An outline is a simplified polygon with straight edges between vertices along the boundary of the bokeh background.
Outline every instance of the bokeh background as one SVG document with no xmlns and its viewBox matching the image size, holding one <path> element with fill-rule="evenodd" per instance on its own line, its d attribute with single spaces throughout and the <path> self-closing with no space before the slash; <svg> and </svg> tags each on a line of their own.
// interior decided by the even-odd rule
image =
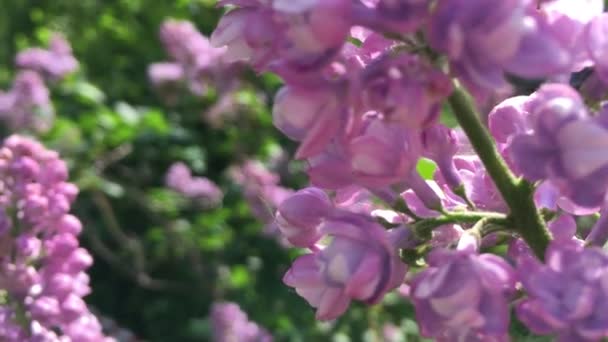
<svg viewBox="0 0 608 342">
<path fill-rule="evenodd" d="M 195 90 L 188 82 L 174 82 L 168 87 L 154 86 L 147 71 L 152 63 L 171 60 L 158 32 L 166 20 L 188 20 L 204 35 L 208 37 L 222 13 L 213 0 L 77 0 L 2 0 L 0 14 L 0 89 L 8 92 L 18 71 L 14 56 L 31 47 L 46 47 L 56 32 L 62 34 L 70 43 L 80 68 L 63 79 L 47 82 L 52 103 L 40 113 L 48 127 L 41 130 L 11 127 L 2 122 L 2 138 L 16 131 L 38 137 L 47 147 L 59 151 L 70 167 L 70 178 L 81 190 L 73 211 L 84 223 L 82 241 L 96 259 L 90 271 L 93 293 L 86 298 L 110 329 L 123 332 L 123 341 L 213 341 L 211 305 L 227 301 L 238 303 L 249 318 L 270 332 L 277 341 L 419 341 L 411 307 L 395 292 L 380 305 L 369 308 L 355 303 L 344 317 L 332 323 L 315 322 L 313 310 L 293 290 L 283 285 L 281 278 L 299 251 L 288 247 L 274 232 L 272 221 L 274 207 L 290 191 L 306 184 L 302 165 L 290 160 L 295 146 L 272 127 L 272 99 L 281 82 L 273 75 L 257 75 L 243 66 L 227 66 L 211 61 Z M 221 197 L 194 196 L 167 185 L 167 172 L 176 163 L 183 163 L 196 179 L 206 179 L 218 185 Z"/>
</svg>

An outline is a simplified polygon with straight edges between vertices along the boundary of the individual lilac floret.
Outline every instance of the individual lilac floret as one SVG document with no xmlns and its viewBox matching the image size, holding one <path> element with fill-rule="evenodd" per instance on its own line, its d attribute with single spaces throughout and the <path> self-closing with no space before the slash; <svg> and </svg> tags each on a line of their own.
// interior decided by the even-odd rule
<svg viewBox="0 0 608 342">
<path fill-rule="evenodd" d="M 29 70 L 25 70 L 18 73 L 13 82 L 12 88 L 7 92 L 0 92 L 0 120 L 4 121 L 9 128 L 13 130 L 18 130 L 31 129 L 35 131 L 44 131 L 48 129 L 52 122 L 54 115 L 49 95 L 49 90 L 38 73 Z"/>
<path fill-rule="evenodd" d="M 213 334 L 213 341 L 218 342 L 271 342 L 274 338 L 264 329 L 253 322 L 249 321 L 247 314 L 241 310 L 237 304 L 228 302 L 223 302 L 219 303 L 215 303 L 212 307 L 210 315 Z"/>
<path fill-rule="evenodd" d="M 0 286 L 5 292 L 0 315 L 1 326 L 0 331 L 0 341 L 76 341 L 91 342 L 106 341 L 96 317 L 90 312 L 82 298 L 90 292 L 89 279 L 85 271 L 92 263 L 92 257 L 85 249 L 79 246 L 78 235 L 83 227 L 77 218 L 69 214 L 70 207 L 79 190 L 72 184 L 67 182 L 67 167 L 56 152 L 45 149 L 42 145 L 30 139 L 15 135 L 6 139 L 0 150 L 0 188 L 4 190 L 0 195 L 0 238 L 3 252 L 0 257 Z M 21 333 L 15 335 L 18 329 Z"/>
<path fill-rule="evenodd" d="M 266 4 L 259 2 L 225 1 L 220 4 L 232 4 L 243 7 L 230 11 L 222 17 L 211 37 L 212 44 L 218 47 L 227 46 L 227 58 L 231 61 L 245 60 L 262 70 L 272 64 L 277 65 L 285 64 L 290 68 L 300 70 L 317 69 L 325 65 L 337 54 L 344 43 L 351 27 L 350 9 L 352 5 L 351 0 L 281 0 Z"/>
<path fill-rule="evenodd" d="M 298 158 L 310 157 L 321 152 L 334 137 L 338 134 L 345 124 L 347 109 L 341 102 L 336 89 L 330 86 L 313 89 L 287 86 L 281 89 L 276 95 L 273 110 L 273 123 L 280 131 L 292 139 L 301 142 L 297 154 Z"/>
<path fill-rule="evenodd" d="M 489 254 L 478 255 L 472 248 L 458 251 L 437 249 L 430 253 L 428 260 L 429 267 L 414 278 L 410 293 L 410 297 L 415 307 L 417 321 L 420 327 L 422 336 L 445 341 L 498 341 L 507 340 L 509 321 L 509 313 L 508 298 L 515 285 L 515 274 L 511 266 L 500 257 Z"/>
<path fill-rule="evenodd" d="M 202 177 L 193 177 L 190 170 L 184 163 L 179 162 L 173 164 L 168 171 L 166 177 L 166 185 L 172 189 L 186 197 L 200 202 L 203 204 L 209 204 L 216 205 L 220 203 L 223 197 L 223 193 L 219 187 L 209 179 Z"/>
<path fill-rule="evenodd" d="M 337 318 L 346 311 L 350 303 L 354 299 L 370 304 L 378 303 L 387 292 L 399 286 L 404 280 L 406 267 L 399 258 L 396 247 L 391 242 L 391 232 L 386 230 L 367 216 L 349 213 L 343 213 L 329 218 L 322 224 L 321 232 L 331 237 L 331 242 L 324 248 L 298 258 L 283 278 L 284 283 L 295 288 L 297 293 L 306 299 L 310 305 L 316 308 L 316 318 L 320 320 L 329 320 Z"/>
<path fill-rule="evenodd" d="M 488 122 L 490 131 L 498 144 L 508 144 L 509 138 L 518 133 L 525 133 L 530 129 L 528 119 L 529 112 L 528 111 L 526 105 L 530 99 L 528 96 L 517 96 L 506 99 L 494 107 L 488 116 Z"/>
<path fill-rule="evenodd" d="M 554 23 L 537 11 L 535 1 L 525 0 L 512 0 L 497 2 L 489 0 L 447 0 L 439 2 L 433 12 L 428 31 L 429 42 L 433 48 L 447 55 L 451 63 L 451 69 L 472 92 L 478 100 L 483 100 L 493 91 L 509 88 L 503 75 L 505 71 L 527 78 L 538 78 L 562 72 L 569 72 L 572 67 L 574 59 L 572 39 L 572 32 Z"/>
<path fill-rule="evenodd" d="M 556 0 L 543 3 L 541 6 L 541 10 L 557 33 L 561 32 L 564 38 L 564 42 L 568 47 L 573 59 L 573 65 L 571 71 L 578 71 L 593 64 L 592 59 L 586 48 L 588 42 L 586 36 L 588 25 L 595 18 L 601 15 L 604 9 L 604 0 Z"/>
<path fill-rule="evenodd" d="M 485 169 L 478 157 L 466 156 L 455 156 L 454 163 L 462 180 L 467 198 L 478 208 L 484 210 L 503 212 L 507 212 L 508 208 L 497 188 L 494 182 Z"/>
<path fill-rule="evenodd" d="M 277 224 L 281 232 L 292 245 L 300 247 L 309 247 L 315 244 L 321 238 L 320 225 L 322 221 L 331 211 L 333 204 L 325 192 L 318 188 L 310 187 L 298 191 L 282 202 L 278 208 L 276 216 Z"/>
<path fill-rule="evenodd" d="M 364 111 L 372 110 L 382 113 L 387 121 L 400 123 L 407 127 L 417 129 L 435 122 L 439 116 L 442 101 L 451 93 L 452 87 L 449 78 L 441 72 L 435 69 L 416 56 L 405 54 L 396 54 L 388 52 L 367 65 L 360 78 Z"/>
<path fill-rule="evenodd" d="M 558 187 L 562 195 L 571 199 L 574 204 L 586 207 L 596 207 L 602 203 L 608 186 L 608 160 L 605 152 L 608 145 L 608 129 L 607 110 L 603 109 L 598 119 L 589 118 L 581 97 L 569 86 L 558 84 L 550 84 L 544 86 L 533 94 L 528 105 L 533 132 L 514 136 L 509 146 L 511 158 L 516 168 L 528 179 L 534 181 L 549 179 Z"/>
<path fill-rule="evenodd" d="M 557 240 L 551 243 L 545 254 L 545 264 L 533 261 L 522 263 L 518 268 L 519 278 L 528 296 L 516 305 L 517 316 L 534 334 L 557 334 L 557 341 L 563 342 L 570 341 L 598 341 L 603 337 L 608 336 L 608 312 L 605 308 L 608 303 L 608 257 L 600 248 L 585 248 L 580 244 L 573 241 L 561 241 Z"/>
<path fill-rule="evenodd" d="M 21 68 L 33 70 L 52 80 L 59 80 L 78 69 L 79 63 L 73 55 L 71 47 L 69 43 L 64 37 L 59 34 L 54 34 L 50 41 L 48 49 L 36 48 L 31 48 L 18 53 L 16 57 L 16 65 Z"/>
</svg>

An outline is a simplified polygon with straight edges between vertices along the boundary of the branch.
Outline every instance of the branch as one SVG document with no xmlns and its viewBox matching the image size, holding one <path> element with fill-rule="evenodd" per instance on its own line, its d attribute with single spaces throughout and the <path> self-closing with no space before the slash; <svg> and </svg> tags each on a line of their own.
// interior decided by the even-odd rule
<svg viewBox="0 0 608 342">
<path fill-rule="evenodd" d="M 448 100 L 458 122 L 468 137 L 472 145 L 510 210 L 510 217 L 513 221 L 515 229 L 532 249 L 538 258 L 543 259 L 545 250 L 550 242 L 551 237 L 540 214 L 533 201 L 534 187 L 525 180 L 517 179 L 511 172 L 497 149 L 491 136 L 486 128 L 482 123 L 472 101 L 466 92 L 459 84 L 455 82 L 454 91 Z"/>
</svg>

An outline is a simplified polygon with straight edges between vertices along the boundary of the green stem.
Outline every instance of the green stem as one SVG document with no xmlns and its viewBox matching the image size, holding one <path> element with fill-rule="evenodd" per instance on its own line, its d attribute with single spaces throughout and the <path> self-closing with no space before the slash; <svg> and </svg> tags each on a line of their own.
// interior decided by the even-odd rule
<svg viewBox="0 0 608 342">
<path fill-rule="evenodd" d="M 398 212 L 404 213 L 405 214 L 411 218 L 416 221 L 422 220 L 422 218 L 421 218 L 414 213 L 409 207 L 405 201 L 402 197 L 398 197 L 398 198 L 393 205 L 393 209 Z"/>
<path fill-rule="evenodd" d="M 544 252 L 550 241 L 551 237 L 533 201 L 533 194 L 534 188 L 526 181 L 517 179 L 511 172 L 497 149 L 491 136 L 481 121 L 473 103 L 465 91 L 456 82 L 454 86 L 455 90 L 448 99 L 458 122 L 468 137 L 472 145 L 503 198 L 510 209 L 510 215 L 517 231 L 542 261 L 544 257 Z"/>
<path fill-rule="evenodd" d="M 426 239 L 430 237 L 432 230 L 446 224 L 459 223 L 476 223 L 481 220 L 485 222 L 491 222 L 498 225 L 508 225 L 509 221 L 508 217 L 504 214 L 491 212 L 448 212 L 443 215 L 436 217 L 424 219 L 418 222 L 413 225 L 413 232 L 420 237 Z"/>
</svg>

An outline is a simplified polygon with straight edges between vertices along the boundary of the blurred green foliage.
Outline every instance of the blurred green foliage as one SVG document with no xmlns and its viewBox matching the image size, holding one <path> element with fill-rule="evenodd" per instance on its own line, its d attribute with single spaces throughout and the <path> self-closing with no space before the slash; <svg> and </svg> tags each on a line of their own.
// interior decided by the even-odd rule
<svg viewBox="0 0 608 342">
<path fill-rule="evenodd" d="M 227 175 L 228 168 L 249 159 L 268 160 L 281 146 L 290 155 L 295 147 L 272 127 L 270 109 L 272 96 L 280 85 L 275 77 L 247 72 L 244 76 L 248 81 L 235 98 L 239 102 L 237 118 L 218 128 L 211 127 L 201 119 L 201 113 L 217 100 L 215 93 L 197 98 L 184 94 L 176 106 L 166 106 L 148 82 L 146 72 L 149 63 L 167 59 L 157 35 L 160 24 L 169 17 L 192 20 L 202 32 L 208 35 L 221 14 L 214 1 L 196 0 L 161 1 L 145 0 L 4 0 L 0 13 L 0 88 L 7 89 L 14 75 L 13 57 L 17 52 L 27 47 L 44 45 L 54 31 L 61 32 L 68 38 L 81 65 L 80 71 L 61 83 L 52 85 L 52 98 L 57 117 L 51 130 L 38 137 L 49 147 L 58 150 L 70 165 L 72 179 L 82 189 L 74 210 L 84 223 L 83 242 L 93 252 L 96 261 L 91 271 L 93 294 L 86 299 L 98 310 L 149 341 L 206 341 L 210 339 L 209 308 L 213 301 L 228 300 L 238 302 L 252 319 L 272 332 L 278 341 L 381 341 L 383 324 L 390 322 L 401 327 L 403 341 L 418 341 L 412 310 L 396 293 L 388 296 L 384 304 L 370 309 L 356 303 L 346 316 L 333 323 L 319 323 L 314 320 L 314 311 L 291 289 L 282 284 L 281 278 L 299 251 L 285 249 L 274 240 L 260 234 L 263 225 L 254 219 L 240 189 Z M 184 161 L 198 175 L 203 175 L 217 182 L 225 192 L 223 206 L 213 209 L 201 209 L 164 187 L 164 175 L 174 161 Z M 282 178 L 283 185 L 295 187 L 305 184 L 302 176 L 295 173 Z M 419 168 L 426 178 L 432 175 L 436 166 L 423 161 Z M 298 164 L 288 166 L 297 171 Z"/>
</svg>

